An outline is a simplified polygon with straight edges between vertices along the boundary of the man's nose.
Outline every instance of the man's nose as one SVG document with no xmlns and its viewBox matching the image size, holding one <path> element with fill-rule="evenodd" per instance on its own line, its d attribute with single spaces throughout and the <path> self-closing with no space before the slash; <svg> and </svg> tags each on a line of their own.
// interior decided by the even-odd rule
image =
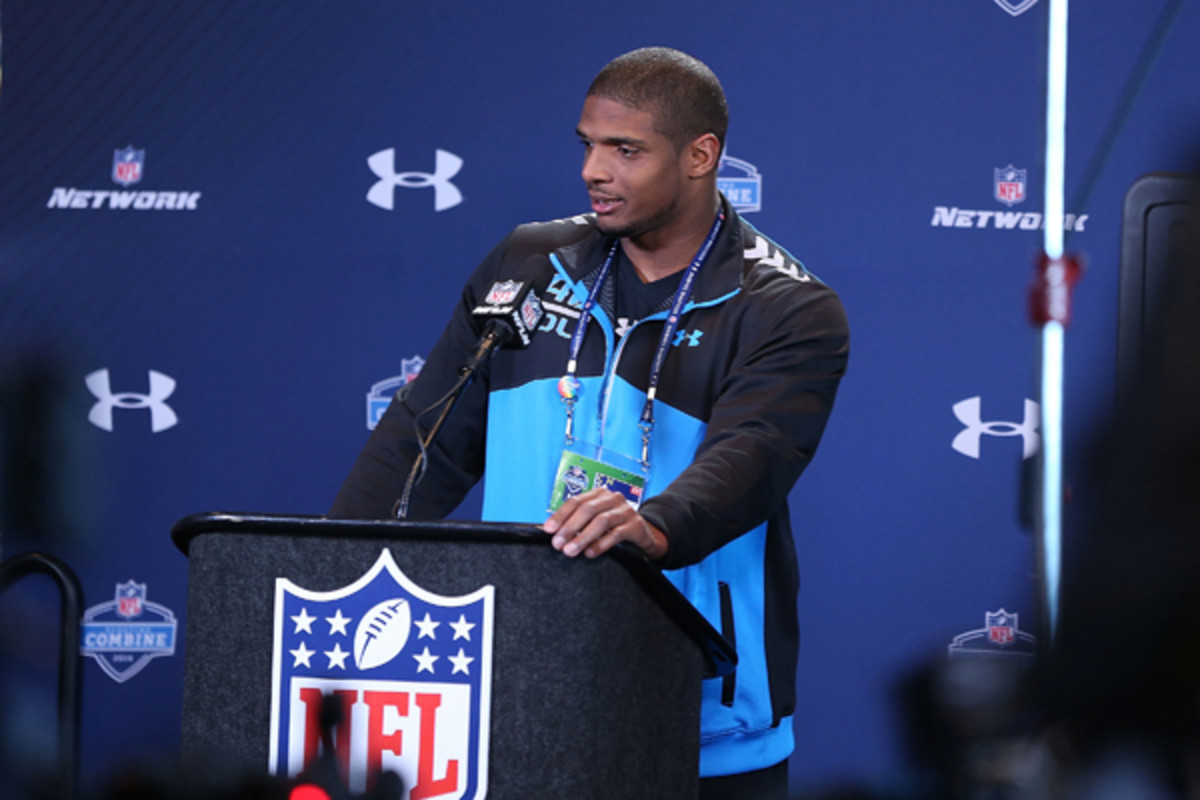
<svg viewBox="0 0 1200 800">
<path fill-rule="evenodd" d="M 583 179 L 587 185 L 607 182 L 610 178 L 609 172 L 605 165 L 602 153 L 594 146 L 585 151 L 581 173 Z"/>
</svg>

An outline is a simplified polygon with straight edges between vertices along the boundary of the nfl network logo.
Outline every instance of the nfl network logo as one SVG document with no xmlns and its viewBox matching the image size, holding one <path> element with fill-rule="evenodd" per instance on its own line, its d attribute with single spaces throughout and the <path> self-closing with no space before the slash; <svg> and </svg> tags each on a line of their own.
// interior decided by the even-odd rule
<svg viewBox="0 0 1200 800">
<path fill-rule="evenodd" d="M 994 198 L 1009 207 L 1022 202 L 1026 199 L 1026 181 L 1027 169 L 1017 169 L 1011 164 L 1003 168 L 994 168 Z"/>
<path fill-rule="evenodd" d="M 386 548 L 365 576 L 340 589 L 322 592 L 304 589 L 281 577 L 276 579 L 269 762 L 271 774 L 295 776 L 314 763 L 323 748 L 317 713 L 325 696 L 332 695 L 341 706 L 343 719 L 331 732 L 334 753 L 352 791 L 360 793 L 381 770 L 398 773 L 411 798 L 484 798 L 487 788 L 494 586 L 488 585 L 460 598 L 439 596 L 416 585 L 399 568 Z"/>
<path fill-rule="evenodd" d="M 140 182 L 143 176 L 145 150 L 135 150 L 131 145 L 123 149 L 114 150 L 112 173 L 112 180 L 121 186 L 126 187 Z"/>
<path fill-rule="evenodd" d="M 368 430 L 374 430 L 393 398 L 397 391 L 401 389 L 417 377 L 424 365 L 425 360 L 417 354 L 410 358 L 401 360 L 401 373 L 372 385 L 366 396 L 366 410 L 367 418 L 366 423 Z"/>
<path fill-rule="evenodd" d="M 93 658 L 110 678 L 122 684 L 137 674 L 154 658 L 174 655 L 177 622 L 173 612 L 164 606 L 147 600 L 147 584 L 131 581 L 117 584 L 114 599 L 89 608 L 83 616 L 81 655 Z"/>
<path fill-rule="evenodd" d="M 1019 629 L 1018 614 L 1008 612 L 1002 608 L 995 612 L 985 612 L 985 624 L 983 628 L 975 629 L 955 636 L 949 648 L 949 656 L 953 658 L 987 656 L 1004 656 L 1025 659 L 1033 659 L 1036 653 L 1036 637 Z"/>
<path fill-rule="evenodd" d="M 755 166 L 746 161 L 723 154 L 719 163 L 717 183 L 720 190 L 739 213 L 757 212 L 761 210 L 762 177 Z"/>
</svg>

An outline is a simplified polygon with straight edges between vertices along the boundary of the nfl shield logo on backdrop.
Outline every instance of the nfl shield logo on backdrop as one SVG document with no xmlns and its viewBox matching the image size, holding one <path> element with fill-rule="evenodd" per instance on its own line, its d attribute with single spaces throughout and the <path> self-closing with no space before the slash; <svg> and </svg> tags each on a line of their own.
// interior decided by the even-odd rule
<svg viewBox="0 0 1200 800">
<path fill-rule="evenodd" d="M 128 619 L 141 616 L 146 595 L 147 584 L 138 584 L 131 580 L 124 584 L 117 584 L 116 594 L 117 606 L 116 611 L 118 616 Z"/>
<path fill-rule="evenodd" d="M 410 798 L 427 797 L 477 799 L 486 796 L 491 675 L 493 587 L 489 585 L 462 597 L 444 597 L 420 588 L 402 573 L 386 548 L 368 572 L 349 586 L 326 592 L 309 591 L 282 577 L 276 579 L 270 755 L 270 772 L 294 777 L 320 756 L 322 748 L 317 712 L 325 695 L 332 695 L 341 703 L 341 721 L 332 732 L 333 749 L 352 791 L 362 792 L 381 770 L 399 774 Z"/>
<path fill-rule="evenodd" d="M 112 180 L 125 188 L 142 180 L 145 150 L 135 150 L 131 145 L 123 149 L 114 150 Z"/>
<path fill-rule="evenodd" d="M 405 385 L 409 383 L 418 376 L 426 361 L 421 356 L 417 355 L 412 358 L 402 358 L 401 363 L 401 372 L 400 377 Z"/>
<path fill-rule="evenodd" d="M 1027 169 L 1017 169 L 1011 164 L 1003 168 L 994 169 L 994 199 L 1010 207 L 1026 200 L 1026 179 Z"/>
<path fill-rule="evenodd" d="M 1015 630 L 1017 623 L 1017 615 L 1001 610 L 994 613 L 989 612 L 985 614 L 985 626 L 988 632 L 988 640 L 994 644 L 1004 646 L 1012 644 L 1015 640 Z"/>
</svg>

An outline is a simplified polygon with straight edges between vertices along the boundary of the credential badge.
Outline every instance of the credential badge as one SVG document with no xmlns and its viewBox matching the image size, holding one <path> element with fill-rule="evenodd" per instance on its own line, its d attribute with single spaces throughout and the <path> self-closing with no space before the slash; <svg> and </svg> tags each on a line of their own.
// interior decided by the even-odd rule
<svg viewBox="0 0 1200 800">
<path fill-rule="evenodd" d="M 294 777 L 321 754 L 317 710 L 325 694 L 340 700 L 343 722 L 333 730 L 334 749 L 353 792 L 362 792 L 370 776 L 381 770 L 397 772 L 408 791 L 405 797 L 483 798 L 486 794 L 491 675 L 493 587 L 489 585 L 462 597 L 440 596 L 419 587 L 401 571 L 386 548 L 368 572 L 350 585 L 324 593 L 301 588 L 282 576 L 276 579 L 271 725 L 269 771 Z"/>
</svg>

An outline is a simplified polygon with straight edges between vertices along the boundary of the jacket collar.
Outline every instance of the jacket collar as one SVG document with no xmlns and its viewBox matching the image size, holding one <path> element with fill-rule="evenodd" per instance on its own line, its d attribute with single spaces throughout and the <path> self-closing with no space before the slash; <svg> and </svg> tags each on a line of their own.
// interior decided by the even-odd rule
<svg viewBox="0 0 1200 800">
<path fill-rule="evenodd" d="M 698 274 L 692 296 L 692 303 L 699 304 L 716 301 L 738 290 L 741 286 L 746 246 L 744 224 L 737 213 L 724 195 L 719 196 L 725 215 L 725 221 L 712 250 Z M 595 228 L 594 217 L 589 215 L 592 232 L 576 242 L 561 248 L 557 252 L 564 267 L 572 279 L 589 285 L 599 270 L 614 240 Z"/>
</svg>

